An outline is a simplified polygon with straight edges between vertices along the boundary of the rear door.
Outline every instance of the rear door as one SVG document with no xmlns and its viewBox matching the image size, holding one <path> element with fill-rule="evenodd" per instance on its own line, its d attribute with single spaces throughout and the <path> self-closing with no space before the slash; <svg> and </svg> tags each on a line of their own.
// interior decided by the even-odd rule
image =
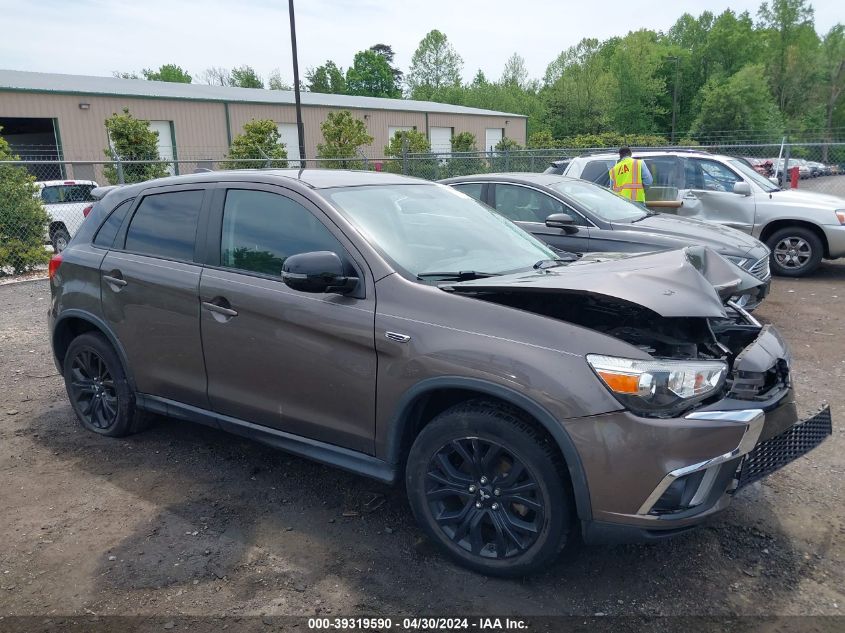
<svg viewBox="0 0 845 633">
<path fill-rule="evenodd" d="M 578 213 L 557 199 L 546 193 L 524 185 L 502 182 L 489 185 L 491 200 L 490 204 L 500 213 L 522 228 L 548 244 L 558 249 L 574 253 L 587 253 L 590 248 L 590 223 Z M 570 230 L 550 228 L 545 225 L 545 220 L 550 214 L 567 213 L 575 219 L 576 223 Z"/>
<path fill-rule="evenodd" d="M 295 192 L 271 185 L 233 185 L 216 190 L 208 240 L 208 256 L 200 287 L 202 333 L 210 402 L 214 410 L 224 415 L 371 454 L 374 446 L 376 359 L 374 339 L 375 287 L 365 262 L 339 230 L 316 205 Z M 314 251 L 334 251 L 346 263 L 349 273 L 364 280 L 360 296 L 306 293 L 290 289 L 281 279 L 282 264 L 289 255 Z"/>
<path fill-rule="evenodd" d="M 149 190 L 136 200 L 101 265 L 101 297 L 104 316 L 123 346 L 139 391 L 207 409 L 206 380 L 199 329 L 199 306 L 198 295 L 201 266 L 195 262 L 199 255 L 196 237 L 198 232 L 203 235 L 205 187 L 186 185 Z"/>
<path fill-rule="evenodd" d="M 715 160 L 699 158 L 685 158 L 685 188 L 680 192 L 683 203 L 677 214 L 717 223 L 750 233 L 753 227 L 756 208 L 753 194 L 746 196 L 733 193 L 733 187 L 736 182 L 744 182 L 743 178 L 727 166 Z"/>
</svg>

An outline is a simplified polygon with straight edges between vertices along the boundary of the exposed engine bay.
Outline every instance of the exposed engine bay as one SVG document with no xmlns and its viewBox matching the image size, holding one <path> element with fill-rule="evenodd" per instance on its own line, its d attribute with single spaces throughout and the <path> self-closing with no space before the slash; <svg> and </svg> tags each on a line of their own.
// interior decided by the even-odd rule
<svg viewBox="0 0 845 633">
<path fill-rule="evenodd" d="M 681 317 L 666 318 L 645 307 L 594 294 L 517 292 L 485 292 L 476 294 L 476 298 L 539 314 L 585 327 L 615 337 L 639 348 L 651 355 L 660 358 L 702 360 L 726 360 L 732 365 L 733 358 L 754 340 L 762 330 L 760 326 L 740 313 L 729 311 L 727 318 Z"/>
</svg>

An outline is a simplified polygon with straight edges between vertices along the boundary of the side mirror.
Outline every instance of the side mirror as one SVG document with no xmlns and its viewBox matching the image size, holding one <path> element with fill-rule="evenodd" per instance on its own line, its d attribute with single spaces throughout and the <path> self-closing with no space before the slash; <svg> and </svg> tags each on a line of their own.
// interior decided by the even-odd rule
<svg viewBox="0 0 845 633">
<path fill-rule="evenodd" d="M 548 216 L 545 221 L 546 227 L 553 228 L 562 229 L 568 233 L 572 233 L 577 232 L 577 227 L 575 224 L 575 220 L 569 213 L 556 213 Z"/>
<path fill-rule="evenodd" d="M 358 277 L 344 276 L 344 264 L 336 253 L 329 251 L 316 251 L 292 255 L 285 259 L 281 273 L 282 279 L 287 286 L 295 290 L 312 293 L 329 293 L 346 294 L 354 290 L 358 283 Z"/>
<path fill-rule="evenodd" d="M 734 184 L 733 189 L 733 193 L 740 195 L 747 196 L 751 196 L 751 188 L 749 183 L 743 181 L 739 181 Z"/>
<path fill-rule="evenodd" d="M 769 177 L 768 180 L 773 184 L 777 186 L 781 186 L 780 185 L 779 179 L 773 176 L 771 177 Z"/>
</svg>

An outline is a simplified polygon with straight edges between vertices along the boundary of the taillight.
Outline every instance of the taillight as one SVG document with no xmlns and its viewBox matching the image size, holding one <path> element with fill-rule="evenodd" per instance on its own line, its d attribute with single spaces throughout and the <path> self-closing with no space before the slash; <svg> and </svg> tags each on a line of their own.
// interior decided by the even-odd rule
<svg viewBox="0 0 845 633">
<path fill-rule="evenodd" d="M 49 262 L 48 273 L 49 278 L 53 279 L 61 264 L 63 260 L 62 253 L 57 253 L 51 257 Z"/>
<path fill-rule="evenodd" d="M 86 206 L 82 211 L 84 217 L 87 218 L 93 208 L 93 204 L 89 204 L 91 205 Z"/>
</svg>

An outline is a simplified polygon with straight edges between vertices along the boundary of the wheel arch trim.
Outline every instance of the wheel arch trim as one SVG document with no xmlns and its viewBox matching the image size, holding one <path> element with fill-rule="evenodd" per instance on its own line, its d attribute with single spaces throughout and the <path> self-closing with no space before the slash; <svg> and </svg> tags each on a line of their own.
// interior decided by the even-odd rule
<svg viewBox="0 0 845 633">
<path fill-rule="evenodd" d="M 572 484 L 578 517 L 582 520 L 590 520 L 592 516 L 589 490 L 583 465 L 574 443 L 566 430 L 547 409 L 527 396 L 513 389 L 491 382 L 480 379 L 455 376 L 442 376 L 423 380 L 407 390 L 400 398 L 389 421 L 389 433 L 386 443 L 386 458 L 389 463 L 398 464 L 402 461 L 403 440 L 408 426 L 413 423 L 412 414 L 414 408 L 422 398 L 439 391 L 453 389 L 476 392 L 480 396 L 490 396 L 506 402 L 523 411 L 535 420 L 552 436 L 563 455 Z"/>
<path fill-rule="evenodd" d="M 52 348 L 54 359 L 60 371 L 64 371 L 56 353 L 56 336 L 63 324 L 70 319 L 77 319 L 88 322 L 104 335 L 116 351 L 123 367 L 123 369 L 132 391 L 136 391 L 134 378 L 124 349 L 119 340 L 105 321 L 95 315 L 85 311 L 77 309 L 68 309 L 63 311 L 56 321 L 52 329 L 51 336 Z"/>
</svg>

